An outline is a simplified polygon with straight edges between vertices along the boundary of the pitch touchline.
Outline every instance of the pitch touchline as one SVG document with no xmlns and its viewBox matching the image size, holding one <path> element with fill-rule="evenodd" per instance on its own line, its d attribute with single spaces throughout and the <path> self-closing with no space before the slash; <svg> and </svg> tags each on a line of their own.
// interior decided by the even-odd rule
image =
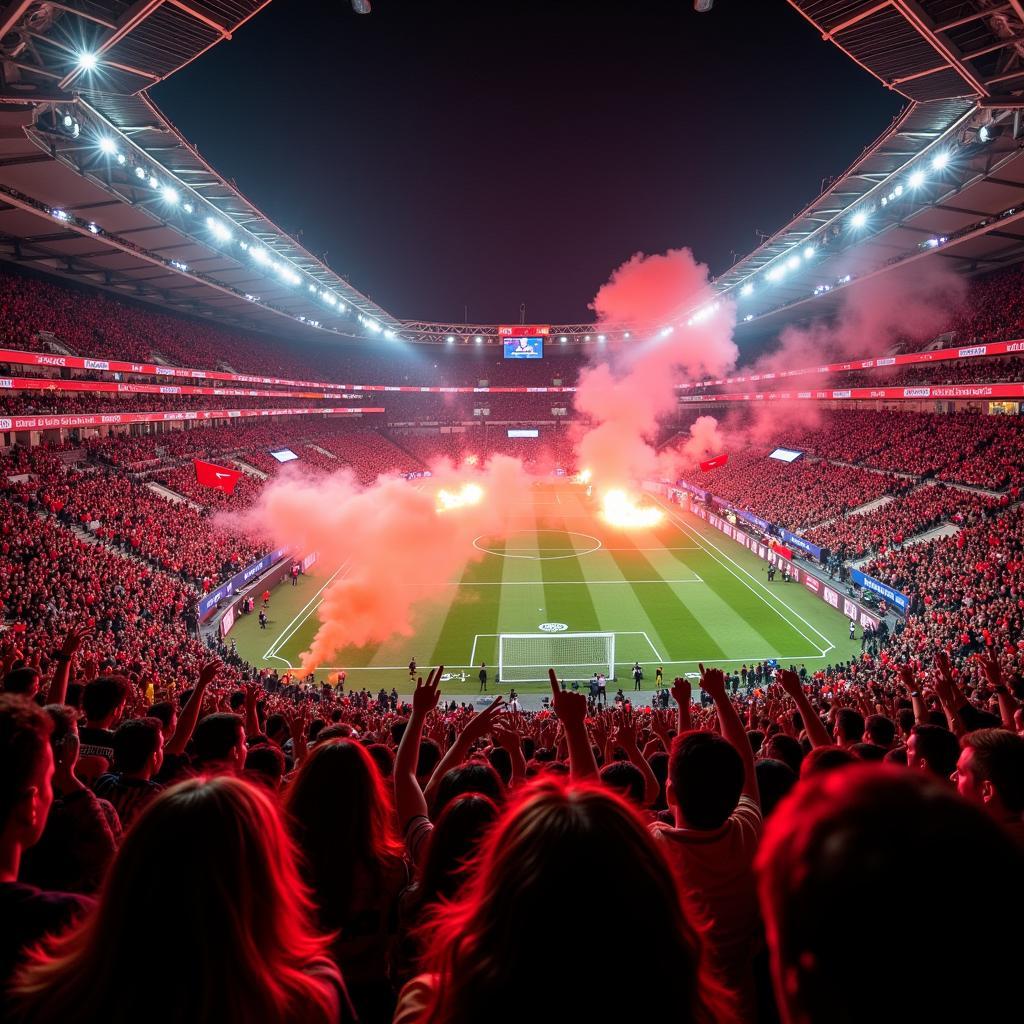
<svg viewBox="0 0 1024 1024">
<path fill-rule="evenodd" d="M 274 641 L 264 654 L 265 659 L 274 658 L 290 665 L 285 659 L 276 658 L 277 652 L 306 620 L 315 608 L 303 617 L 303 613 L 310 607 L 334 579 L 351 563 L 348 559 L 333 573 L 299 611 Z"/>
</svg>

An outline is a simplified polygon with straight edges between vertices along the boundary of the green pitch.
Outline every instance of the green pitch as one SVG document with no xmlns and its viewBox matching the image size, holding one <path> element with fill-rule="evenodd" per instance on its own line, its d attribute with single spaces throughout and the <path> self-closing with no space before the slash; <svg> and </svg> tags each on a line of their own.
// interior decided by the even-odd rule
<svg viewBox="0 0 1024 1024">
<path fill-rule="evenodd" d="M 860 643 L 848 641 L 848 620 L 795 583 L 767 582 L 764 562 L 694 516 L 665 505 L 665 521 L 649 531 L 623 531 L 606 525 L 578 485 L 537 484 L 515 504 L 513 530 L 506 538 L 478 537 L 459 578 L 451 580 L 444 598 L 421 606 L 415 638 L 396 637 L 367 647 L 343 649 L 318 675 L 346 669 L 349 687 L 408 689 L 407 663 L 414 656 L 421 668 L 442 662 L 455 677 L 444 684 L 446 693 L 476 693 L 479 662 L 487 662 L 492 693 L 508 688 L 496 683 L 498 633 L 538 633 L 543 625 L 562 624 L 571 632 L 616 632 L 616 674 L 624 690 L 633 687 L 629 671 L 635 660 L 645 667 L 645 688 L 653 688 L 655 667 L 663 665 L 666 677 L 695 672 L 698 661 L 731 669 L 768 657 L 814 669 L 859 654 Z M 293 587 L 286 583 L 273 591 L 267 630 L 260 630 L 255 616 L 243 617 L 232 632 L 240 654 L 252 663 L 288 671 L 313 639 L 322 589 L 343 570 L 323 564 Z M 520 692 L 548 688 L 546 683 L 515 685 Z"/>
</svg>

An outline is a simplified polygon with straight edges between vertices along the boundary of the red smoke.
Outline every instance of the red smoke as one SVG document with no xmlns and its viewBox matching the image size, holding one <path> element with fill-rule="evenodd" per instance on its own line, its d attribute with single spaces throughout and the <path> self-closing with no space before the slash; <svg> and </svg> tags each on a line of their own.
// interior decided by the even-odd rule
<svg viewBox="0 0 1024 1024">
<path fill-rule="evenodd" d="M 583 369 L 575 396 L 575 410 L 591 420 L 576 443 L 578 467 L 590 469 L 599 488 L 628 486 L 658 473 L 659 459 L 654 447 L 659 423 L 677 409 L 676 384 L 688 379 L 725 373 L 733 367 L 739 352 L 731 339 L 735 313 L 731 303 L 719 300 L 718 310 L 690 327 L 683 316 L 717 301 L 708 281 L 707 266 L 697 263 L 688 248 L 648 257 L 638 253 L 617 269 L 590 304 L 599 317 L 598 327 L 611 322 L 630 324 L 635 340 L 614 359 Z"/>
<path fill-rule="evenodd" d="M 361 487 L 348 469 L 315 478 L 292 466 L 265 486 L 258 504 L 233 525 L 272 536 L 277 545 L 290 545 L 298 552 L 319 551 L 319 567 L 325 579 L 339 567 L 345 567 L 323 592 L 319 615 L 320 625 L 310 649 L 302 654 L 302 673 L 327 664 L 340 649 L 351 644 L 361 646 L 397 635 L 412 636 L 417 606 L 443 594 L 469 558 L 484 557 L 471 543 L 482 534 L 502 534 L 508 530 L 509 510 L 530 485 L 519 461 L 496 455 L 482 471 L 456 470 L 449 464 L 436 464 L 433 477 L 411 482 L 397 476 L 382 476 L 369 487 Z M 479 504 L 437 513 L 437 490 L 457 490 L 469 482 L 480 485 L 486 494 Z"/>
</svg>

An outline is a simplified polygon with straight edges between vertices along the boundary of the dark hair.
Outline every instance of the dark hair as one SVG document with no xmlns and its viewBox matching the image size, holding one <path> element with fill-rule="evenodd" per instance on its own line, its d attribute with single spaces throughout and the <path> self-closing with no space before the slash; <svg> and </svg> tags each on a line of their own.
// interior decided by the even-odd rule
<svg viewBox="0 0 1024 1024">
<path fill-rule="evenodd" d="M 72 726 L 77 731 L 78 714 L 74 708 L 61 704 L 45 705 L 44 710 L 50 718 L 52 726 L 50 738 L 51 745 L 55 746 L 72 732 Z"/>
<path fill-rule="evenodd" d="M 886 753 L 886 749 L 876 744 L 868 742 L 859 742 L 850 746 L 849 750 L 861 761 L 872 762 L 879 762 L 883 761 Z"/>
<path fill-rule="evenodd" d="M 153 704 L 149 709 L 149 717 L 153 717 L 160 721 L 162 729 L 166 732 L 170 727 L 176 713 L 174 705 L 171 701 L 160 701 Z"/>
<path fill-rule="evenodd" d="M 510 784 L 512 775 L 512 763 L 511 756 L 508 751 L 501 747 L 495 746 L 487 753 L 487 759 L 499 776 L 506 787 Z"/>
<path fill-rule="evenodd" d="M 416 771 L 417 778 L 429 777 L 440 762 L 442 755 L 439 745 L 432 739 L 424 737 L 420 745 Z"/>
<path fill-rule="evenodd" d="M 755 768 L 758 784 L 763 818 L 767 819 L 775 808 L 797 783 L 798 776 L 791 766 L 780 760 L 767 758 L 756 761 Z"/>
<path fill-rule="evenodd" d="M 765 759 L 781 761 L 788 765 L 793 772 L 799 774 L 801 765 L 805 755 L 803 748 L 797 739 L 784 733 L 777 733 L 768 739 L 762 750 L 762 755 Z"/>
<path fill-rule="evenodd" d="M 749 729 L 746 734 L 751 748 L 752 753 L 756 756 L 760 752 L 765 741 L 766 735 L 763 729 Z"/>
<path fill-rule="evenodd" d="M 38 686 L 40 674 L 34 667 L 25 666 L 9 670 L 4 678 L 3 691 L 8 694 L 30 696 L 35 692 Z"/>
<path fill-rule="evenodd" d="M 858 759 L 851 751 L 837 746 L 814 747 L 805 757 L 801 764 L 800 778 L 804 779 L 836 769 L 857 763 Z"/>
<path fill-rule="evenodd" d="M 245 772 L 250 776 L 257 776 L 259 781 L 269 781 L 275 789 L 279 786 L 286 769 L 286 762 L 284 754 L 279 747 L 271 743 L 265 743 L 253 747 L 247 751 L 244 767 Z"/>
<path fill-rule="evenodd" d="M 240 732 L 244 733 L 244 722 L 240 716 L 232 713 L 217 712 L 209 715 L 200 720 L 194 731 L 192 739 L 195 756 L 200 762 L 225 759 L 237 744 Z"/>
<path fill-rule="evenodd" d="M 383 777 L 390 779 L 393 775 L 394 761 L 394 755 L 386 745 L 379 743 L 369 744 L 366 749 L 375 762 Z"/>
<path fill-rule="evenodd" d="M 837 908 L 869 908 L 912 868 L 914 890 L 926 895 L 948 890 L 950 864 L 984 864 L 991 878 L 1019 879 L 1024 868 L 1024 854 L 987 813 L 959 797 L 945 782 L 896 767 L 862 764 L 802 781 L 769 820 L 757 859 L 760 898 L 776 977 L 776 988 L 792 1005 L 780 1008 L 783 1019 L 850 1024 L 879 1016 L 877 987 L 864 984 L 865 957 L 878 964 L 898 964 L 907 978 L 934 978 L 936 965 L 947 961 L 951 950 L 962 947 L 965 934 L 985 938 L 985 972 L 991 983 L 902 985 L 886 990 L 885 1020 L 997 1020 L 1010 1004 L 1020 955 L 1016 943 L 996 939 L 1024 913 L 1024 890 L 1018 885 L 1005 886 L 1000 900 L 967 901 L 926 898 L 913 900 L 914 941 L 908 943 L 903 929 L 880 927 L 876 913 L 848 912 L 837 918 Z"/>
<path fill-rule="evenodd" d="M 474 792 L 487 796 L 499 805 L 504 801 L 504 787 L 497 773 L 489 763 L 477 760 L 469 762 L 447 771 L 438 785 L 434 801 L 433 816 L 438 817 L 450 801 L 460 794 Z"/>
<path fill-rule="evenodd" d="M 972 758 L 982 778 L 990 782 L 1008 811 L 1019 815 L 1024 809 L 1024 738 L 1005 729 L 989 728 L 972 731 L 961 739 L 962 748 L 972 750 Z"/>
<path fill-rule="evenodd" d="M 638 808 L 644 808 L 645 780 L 641 771 L 629 761 L 614 761 L 605 765 L 600 772 L 600 778 L 603 784 L 614 790 L 620 795 L 628 799 Z"/>
<path fill-rule="evenodd" d="M 699 829 L 715 829 L 722 825 L 736 808 L 744 781 L 744 769 L 741 757 L 728 741 L 716 734 L 700 731 L 688 731 L 677 736 L 672 743 L 668 775 L 674 794 L 674 798 L 687 825 Z"/>
<path fill-rule="evenodd" d="M 836 713 L 835 722 L 837 737 L 838 741 L 840 732 L 843 739 L 849 742 L 858 742 L 862 739 L 865 729 L 865 721 L 863 716 L 860 712 L 853 709 L 844 707 L 839 709 Z"/>
<path fill-rule="evenodd" d="M 23 697 L 12 694 L 0 694 L 0 828 L 5 827 L 12 810 L 31 784 L 53 729 L 51 718 L 40 707 Z"/>
<path fill-rule="evenodd" d="M 894 741 L 896 733 L 895 723 L 885 715 L 873 714 L 866 719 L 865 726 L 865 733 L 870 742 L 887 749 L 891 746 Z"/>
<path fill-rule="evenodd" d="M 668 775 L 669 754 L 663 750 L 656 750 L 648 759 L 649 766 L 659 785 L 659 792 L 654 804 L 654 810 L 664 810 L 668 807 L 665 795 L 666 783 Z"/>
<path fill-rule="evenodd" d="M 352 726 L 346 723 L 336 723 L 321 729 L 316 738 L 316 745 L 337 739 L 348 739 L 354 736 L 354 730 Z"/>
<path fill-rule="evenodd" d="M 955 735 L 948 729 L 943 726 L 927 724 L 913 726 L 911 733 L 916 739 L 915 746 L 917 756 L 923 758 L 929 770 L 944 779 L 948 778 L 955 769 L 959 754 L 959 743 Z"/>
<path fill-rule="evenodd" d="M 468 793 L 457 796 L 446 806 L 431 832 L 419 876 L 417 903 L 420 907 L 439 900 L 453 898 L 464 879 L 466 866 L 475 855 L 480 842 L 499 815 L 497 804 L 488 797 L 478 793 Z"/>
<path fill-rule="evenodd" d="M 317 744 L 302 764 L 287 793 L 286 804 L 292 832 L 303 854 L 302 872 L 315 897 L 323 927 L 330 930 L 348 927 L 361 867 L 376 885 L 401 864 L 404 846 L 395 833 L 394 814 L 390 790 L 366 748 L 354 740 L 339 739 Z"/>
<path fill-rule="evenodd" d="M 125 720 L 120 724 L 114 734 L 113 743 L 115 769 L 120 772 L 133 773 L 142 770 L 160 747 L 162 741 L 160 720 L 152 717 Z"/>
<path fill-rule="evenodd" d="M 130 691 L 130 683 L 125 677 L 118 675 L 100 676 L 85 686 L 82 699 L 82 708 L 87 720 L 101 720 L 109 715 L 125 702 Z"/>
</svg>

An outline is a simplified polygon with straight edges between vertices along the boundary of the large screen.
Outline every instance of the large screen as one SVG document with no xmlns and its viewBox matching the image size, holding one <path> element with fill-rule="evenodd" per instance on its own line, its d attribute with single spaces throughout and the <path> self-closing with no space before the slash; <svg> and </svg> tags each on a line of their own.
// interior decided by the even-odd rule
<svg viewBox="0 0 1024 1024">
<path fill-rule="evenodd" d="M 280 463 L 284 463 L 299 459 L 299 456 L 289 449 L 280 449 L 282 450 L 272 451 L 269 453 Z"/>
<path fill-rule="evenodd" d="M 543 357 L 543 337 L 519 337 L 516 339 L 504 339 L 504 359 L 539 359 Z"/>
<path fill-rule="evenodd" d="M 770 453 L 769 457 L 784 462 L 790 463 L 801 457 L 804 453 L 800 451 L 778 448 Z"/>
<path fill-rule="evenodd" d="M 531 429 L 521 429 L 507 428 L 507 436 L 510 438 L 539 438 L 539 430 L 535 428 Z"/>
</svg>

